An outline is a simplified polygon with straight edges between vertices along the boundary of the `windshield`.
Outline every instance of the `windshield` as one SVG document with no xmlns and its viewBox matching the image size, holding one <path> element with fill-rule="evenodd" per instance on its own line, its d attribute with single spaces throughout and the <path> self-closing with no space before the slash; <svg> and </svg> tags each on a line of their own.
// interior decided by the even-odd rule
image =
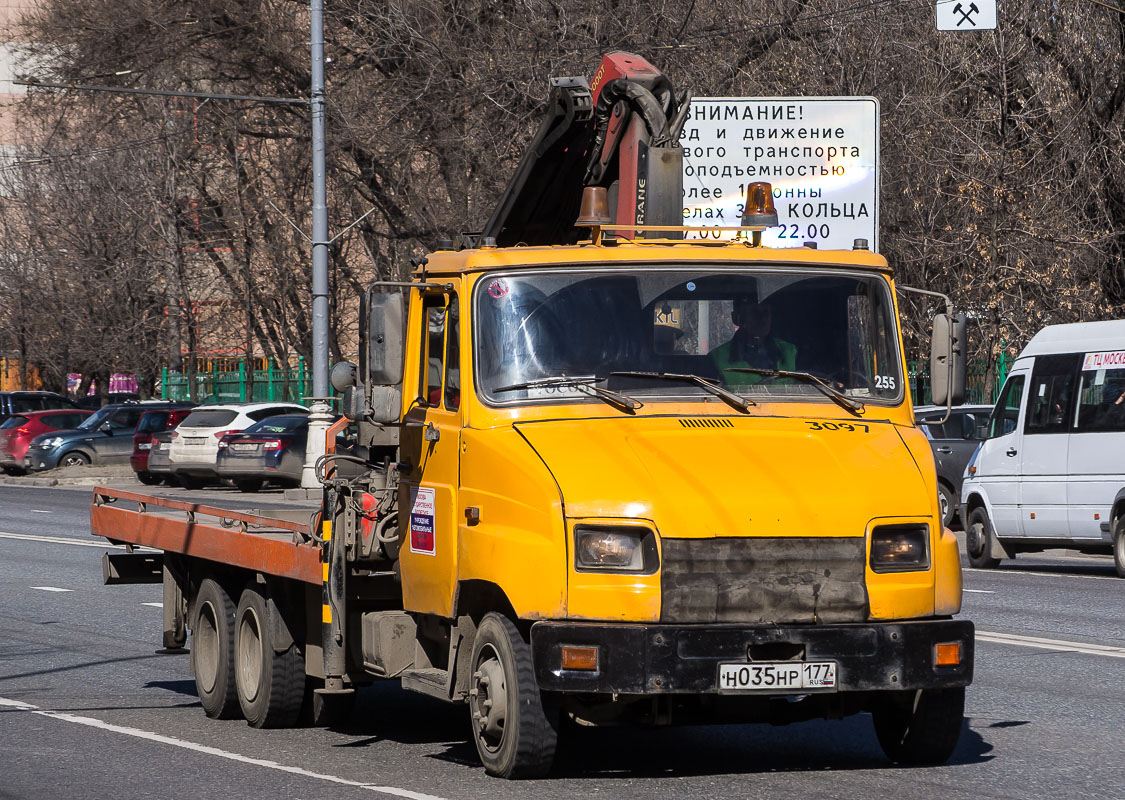
<svg viewBox="0 0 1125 800">
<path fill-rule="evenodd" d="M 754 373 L 765 369 L 809 373 L 845 395 L 866 402 L 896 402 L 904 395 L 889 285 L 880 276 L 785 270 L 702 269 L 686 267 L 642 271 L 542 271 L 484 277 L 477 285 L 474 337 L 480 393 L 491 402 L 562 399 L 594 402 L 588 394 L 564 384 L 509 388 L 542 378 L 561 376 L 595 380 L 602 387 L 649 399 L 712 395 L 693 382 L 611 372 L 651 372 L 698 376 L 751 398 L 829 400 L 812 381 Z"/>
<path fill-rule="evenodd" d="M 110 406 L 107 406 L 100 409 L 77 426 L 78 430 L 95 430 L 112 415 L 116 409 Z"/>
<path fill-rule="evenodd" d="M 270 434 L 281 434 L 294 432 L 308 427 L 309 422 L 307 416 L 274 416 L 256 423 L 245 429 L 244 433 L 249 434 L 259 433 Z"/>
</svg>

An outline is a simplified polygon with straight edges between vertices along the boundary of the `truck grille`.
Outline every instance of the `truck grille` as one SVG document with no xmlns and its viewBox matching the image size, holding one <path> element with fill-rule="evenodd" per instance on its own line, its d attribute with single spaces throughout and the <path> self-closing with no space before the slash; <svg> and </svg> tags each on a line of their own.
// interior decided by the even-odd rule
<svg viewBox="0 0 1125 800">
<path fill-rule="evenodd" d="M 866 543 L 865 537 L 740 537 L 700 539 L 663 539 L 661 573 L 662 604 L 660 621 L 670 623 L 832 623 L 866 621 L 870 611 L 865 581 Z"/>
</svg>

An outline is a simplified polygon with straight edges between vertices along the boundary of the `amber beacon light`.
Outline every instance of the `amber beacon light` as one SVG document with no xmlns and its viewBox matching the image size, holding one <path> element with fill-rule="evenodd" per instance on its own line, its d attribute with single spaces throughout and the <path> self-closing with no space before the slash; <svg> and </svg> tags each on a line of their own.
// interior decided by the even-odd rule
<svg viewBox="0 0 1125 800">
<path fill-rule="evenodd" d="M 778 218 L 773 199 L 772 185 L 767 182 L 755 182 L 750 184 L 747 189 L 745 207 L 741 222 L 743 227 L 763 229 L 778 226 Z"/>
</svg>

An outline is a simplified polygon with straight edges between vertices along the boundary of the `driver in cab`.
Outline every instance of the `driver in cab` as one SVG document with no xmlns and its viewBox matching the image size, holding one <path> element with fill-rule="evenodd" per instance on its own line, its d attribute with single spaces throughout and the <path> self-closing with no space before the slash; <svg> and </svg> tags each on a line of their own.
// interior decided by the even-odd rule
<svg viewBox="0 0 1125 800">
<path fill-rule="evenodd" d="M 737 329 L 729 341 L 712 350 L 709 355 L 722 377 L 723 382 L 729 386 L 743 386 L 756 384 L 764 380 L 764 376 L 745 373 L 724 372 L 728 368 L 735 367 L 778 370 L 795 370 L 797 349 L 793 344 L 771 335 L 772 312 L 768 304 L 759 303 L 756 296 L 745 294 L 735 297 L 730 318 Z"/>
</svg>

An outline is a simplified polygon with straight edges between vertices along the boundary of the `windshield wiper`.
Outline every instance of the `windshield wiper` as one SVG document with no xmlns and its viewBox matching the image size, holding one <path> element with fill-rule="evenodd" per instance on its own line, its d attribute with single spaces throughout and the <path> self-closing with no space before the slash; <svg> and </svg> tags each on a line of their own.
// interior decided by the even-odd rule
<svg viewBox="0 0 1125 800">
<path fill-rule="evenodd" d="M 636 371 L 615 371 L 608 373 L 613 376 L 648 378 L 679 381 L 691 383 L 722 399 L 730 405 L 745 413 L 749 413 L 749 408 L 757 404 L 753 401 L 739 395 L 698 375 L 675 373 Z"/>
<path fill-rule="evenodd" d="M 511 391 L 550 386 L 572 387 L 585 394 L 597 397 L 611 404 L 631 413 L 642 407 L 643 403 L 631 397 L 594 385 L 599 379 L 595 377 L 581 377 L 553 376 L 528 381 L 497 388 L 495 392 Z"/>
<path fill-rule="evenodd" d="M 863 403 L 847 396 L 819 378 L 807 372 L 764 369 L 745 367 L 729 367 L 723 371 L 728 372 L 745 373 L 773 377 L 793 378 L 810 383 L 847 410 L 859 415 L 864 414 L 865 408 Z"/>
</svg>

